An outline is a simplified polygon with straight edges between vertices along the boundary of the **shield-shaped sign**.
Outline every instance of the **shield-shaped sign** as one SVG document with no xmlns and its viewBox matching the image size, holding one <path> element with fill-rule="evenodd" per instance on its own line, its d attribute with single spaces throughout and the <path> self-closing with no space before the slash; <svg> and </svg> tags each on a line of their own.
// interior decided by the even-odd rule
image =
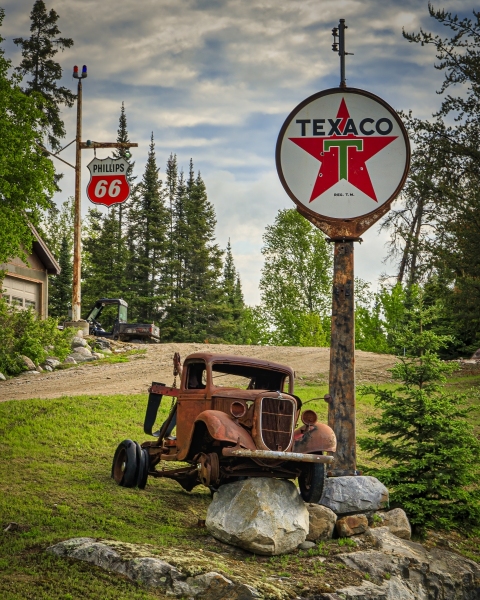
<svg viewBox="0 0 480 600">
<path fill-rule="evenodd" d="M 126 177 L 129 164 L 126 159 L 122 158 L 115 159 L 111 158 L 102 159 L 94 158 L 87 166 L 90 172 L 91 176 L 90 180 L 87 186 L 87 196 L 91 202 L 108 206 L 119 203 L 123 203 L 129 197 L 130 191 L 130 186 Z"/>
</svg>

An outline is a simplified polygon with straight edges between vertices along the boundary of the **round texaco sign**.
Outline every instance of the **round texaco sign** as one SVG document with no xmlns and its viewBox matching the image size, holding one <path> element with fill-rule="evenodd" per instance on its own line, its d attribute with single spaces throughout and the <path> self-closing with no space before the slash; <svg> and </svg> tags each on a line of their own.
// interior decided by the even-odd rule
<svg viewBox="0 0 480 600">
<path fill-rule="evenodd" d="M 276 150 L 276 163 L 281 182 L 288 194 L 307 218 L 325 217 L 330 221 L 356 219 L 377 211 L 386 212 L 387 206 L 401 190 L 408 172 L 410 159 L 410 148 L 407 133 L 397 113 L 385 102 L 371 93 L 351 88 L 334 88 L 315 94 L 298 105 L 287 118 L 279 134 Z"/>
</svg>

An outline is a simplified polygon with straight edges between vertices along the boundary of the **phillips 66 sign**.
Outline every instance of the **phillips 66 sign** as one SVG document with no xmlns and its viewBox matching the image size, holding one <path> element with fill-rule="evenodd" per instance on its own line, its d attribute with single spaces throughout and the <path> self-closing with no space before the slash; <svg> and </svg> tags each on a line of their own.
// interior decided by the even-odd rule
<svg viewBox="0 0 480 600">
<path fill-rule="evenodd" d="M 129 163 L 123 158 L 114 159 L 112 158 L 100 159 L 94 158 L 87 166 L 90 172 L 91 177 L 87 187 L 87 196 L 91 202 L 108 206 L 115 204 L 122 203 L 129 197 L 130 191 L 130 187 L 126 176 Z"/>
<path fill-rule="evenodd" d="M 352 88 L 334 88 L 313 95 L 297 106 L 287 118 L 279 134 L 276 151 L 277 170 L 283 186 L 302 214 L 330 236 L 354 238 L 364 231 L 389 210 L 390 204 L 402 188 L 408 172 L 410 159 L 410 149 L 407 133 L 397 113 L 383 100 L 368 92 Z"/>
</svg>

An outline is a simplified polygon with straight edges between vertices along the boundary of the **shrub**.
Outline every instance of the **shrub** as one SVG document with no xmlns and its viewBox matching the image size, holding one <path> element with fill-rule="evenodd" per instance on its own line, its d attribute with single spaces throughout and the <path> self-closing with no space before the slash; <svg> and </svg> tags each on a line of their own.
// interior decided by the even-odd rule
<svg viewBox="0 0 480 600">
<path fill-rule="evenodd" d="M 398 340 L 407 352 L 391 370 L 393 378 L 402 383 L 395 390 L 369 386 L 363 387 L 361 393 L 373 394 L 376 408 L 381 409 L 381 415 L 367 419 L 372 435 L 359 440 L 360 448 L 372 452 L 374 458 L 380 458 L 386 466 L 365 470 L 376 476 L 390 488 L 391 505 L 404 507 L 417 533 L 431 527 L 449 528 L 456 526 L 462 528 L 480 526 L 480 492 L 478 484 L 478 461 L 480 457 L 480 444 L 467 420 L 470 409 L 464 407 L 466 399 L 464 395 L 444 393 L 443 385 L 454 367 L 441 361 L 435 353 L 449 341 L 427 329 L 434 317 L 435 307 L 425 308 L 422 291 L 416 289 L 413 295 L 411 309 L 407 311 L 410 326 L 399 332 Z"/>
<path fill-rule="evenodd" d="M 72 329 L 58 330 L 58 321 L 50 317 L 42 321 L 32 309 L 20 310 L 8 305 L 4 299 L 0 297 L 0 372 L 9 375 L 15 375 L 26 369 L 21 359 L 22 355 L 28 356 L 36 365 L 43 362 L 48 355 L 56 356 L 59 360 L 63 360 L 69 352 L 71 339 L 74 333 Z"/>
</svg>

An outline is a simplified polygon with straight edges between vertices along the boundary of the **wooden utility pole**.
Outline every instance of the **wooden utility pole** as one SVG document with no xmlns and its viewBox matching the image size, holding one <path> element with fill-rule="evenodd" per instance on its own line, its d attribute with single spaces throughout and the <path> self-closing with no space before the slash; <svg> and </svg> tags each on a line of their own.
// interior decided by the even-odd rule
<svg viewBox="0 0 480 600">
<path fill-rule="evenodd" d="M 73 73 L 73 78 L 78 79 L 77 94 L 77 115 L 76 138 L 56 153 L 52 153 L 40 144 L 36 144 L 41 150 L 54 157 L 71 167 L 75 170 L 74 222 L 73 278 L 72 297 L 72 322 L 76 322 L 81 320 L 81 150 L 87 149 L 106 148 L 123 148 L 138 147 L 138 143 L 125 143 L 115 142 L 111 143 L 97 142 L 89 140 L 82 142 L 82 79 L 87 78 L 87 66 L 83 65 L 81 74 L 79 73 L 78 66 L 74 66 Z M 76 154 L 75 165 L 73 165 L 57 155 L 69 146 L 74 142 L 76 143 Z"/>
</svg>

